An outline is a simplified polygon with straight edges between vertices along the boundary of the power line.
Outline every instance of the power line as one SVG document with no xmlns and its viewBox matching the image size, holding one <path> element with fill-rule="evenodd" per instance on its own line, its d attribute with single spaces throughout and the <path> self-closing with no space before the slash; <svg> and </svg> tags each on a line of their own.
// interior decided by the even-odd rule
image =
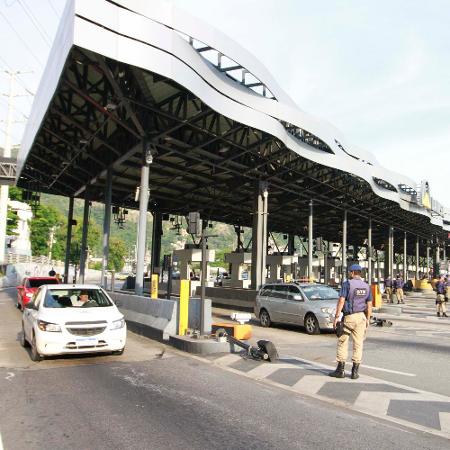
<svg viewBox="0 0 450 450">
<path fill-rule="evenodd" d="M 28 119 L 28 116 L 21 111 L 20 109 L 13 105 L 12 106 L 12 107 L 15 111 L 19 113 L 26 119 Z M 8 104 L 8 103 L 4 98 L 0 97 L 0 101 L 1 99 L 4 103 Z"/>
<path fill-rule="evenodd" d="M 25 47 L 38 63 L 40 67 L 43 67 L 43 63 L 37 57 L 33 51 L 24 40 L 14 27 L 3 13 L 4 12 L 0 11 L 1 16 L 10 27 L 20 40 Z"/>
<path fill-rule="evenodd" d="M 27 87 L 21 79 L 19 78 L 21 74 L 18 74 L 16 80 L 18 83 L 29 95 L 34 96 L 35 94 L 29 89 Z M 9 71 L 12 72 L 13 70 L 12 68 L 2 56 L 0 54 L 0 59 Z"/>
<path fill-rule="evenodd" d="M 51 39 L 49 35 L 47 33 L 44 28 L 42 28 L 33 13 L 25 2 L 21 0 L 18 0 L 19 5 L 20 5 L 35 27 L 45 42 L 50 48 L 51 44 Z"/>
<path fill-rule="evenodd" d="M 48 0 L 48 2 L 56 17 L 59 19 L 59 16 L 51 1 L 52 0 Z"/>
</svg>

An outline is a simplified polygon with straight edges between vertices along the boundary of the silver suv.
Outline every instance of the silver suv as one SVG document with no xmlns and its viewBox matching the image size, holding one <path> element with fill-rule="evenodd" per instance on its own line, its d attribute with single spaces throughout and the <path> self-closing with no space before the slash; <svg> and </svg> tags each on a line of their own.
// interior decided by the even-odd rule
<svg viewBox="0 0 450 450">
<path fill-rule="evenodd" d="M 280 323 L 302 325 L 308 334 L 319 334 L 322 329 L 332 329 L 337 302 L 339 295 L 335 289 L 327 285 L 308 283 L 288 283 L 266 284 L 260 290 L 256 298 L 255 309 L 255 314 L 260 320 L 261 326 L 268 327 L 275 322 Z"/>
</svg>

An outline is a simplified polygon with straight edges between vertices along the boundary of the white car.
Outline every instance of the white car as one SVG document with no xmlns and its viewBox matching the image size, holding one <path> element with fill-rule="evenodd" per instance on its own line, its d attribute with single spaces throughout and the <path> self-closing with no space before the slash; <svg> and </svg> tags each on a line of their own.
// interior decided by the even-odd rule
<svg viewBox="0 0 450 450">
<path fill-rule="evenodd" d="M 116 354 L 123 354 L 126 342 L 126 325 L 124 317 L 112 300 L 102 288 L 94 285 L 79 285 L 62 284 L 58 285 L 47 285 L 41 286 L 32 299 L 26 306 L 22 319 L 22 326 L 21 343 L 24 347 L 31 346 L 31 360 L 39 361 L 46 356 L 79 353 L 104 352 L 112 352 Z"/>
</svg>

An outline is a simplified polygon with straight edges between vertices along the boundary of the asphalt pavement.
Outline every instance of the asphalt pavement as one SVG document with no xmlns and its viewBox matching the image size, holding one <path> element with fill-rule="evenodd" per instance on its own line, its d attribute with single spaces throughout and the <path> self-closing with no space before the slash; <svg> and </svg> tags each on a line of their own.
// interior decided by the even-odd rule
<svg viewBox="0 0 450 450">
<path fill-rule="evenodd" d="M 0 439 L 4 449 L 153 449 L 328 449 L 336 446 L 352 449 L 386 449 L 397 448 L 420 449 L 448 449 L 449 441 L 431 431 L 421 430 L 359 411 L 336 398 L 345 394 L 352 382 L 346 379 L 335 389 L 327 387 L 321 395 L 325 401 L 295 388 L 302 379 L 327 379 L 324 368 L 314 362 L 285 357 L 276 365 L 248 360 L 239 355 L 216 355 L 207 359 L 184 354 L 159 343 L 129 333 L 126 352 L 121 356 L 95 356 L 54 358 L 38 363 L 31 362 L 27 351 L 21 348 L 17 339 L 20 328 L 20 311 L 14 308 L 14 291 L 0 291 L 0 313 L 2 320 L 0 331 Z M 303 338 L 302 331 L 281 329 L 270 330 L 282 335 L 294 333 L 297 338 Z M 296 382 L 291 367 L 304 373 Z M 364 375 L 364 384 L 376 384 L 371 378 Z M 334 398 L 333 402 L 326 400 L 328 395 Z M 260 375 L 252 377 L 251 370 Z"/>
</svg>

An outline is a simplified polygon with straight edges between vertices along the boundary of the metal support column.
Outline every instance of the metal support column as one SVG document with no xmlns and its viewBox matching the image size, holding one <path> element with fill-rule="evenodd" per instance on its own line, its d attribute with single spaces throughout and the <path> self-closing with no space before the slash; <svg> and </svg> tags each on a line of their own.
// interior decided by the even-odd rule
<svg viewBox="0 0 450 450">
<path fill-rule="evenodd" d="M 107 287 L 107 273 L 109 253 L 110 226 L 111 220 L 111 213 L 112 191 L 112 170 L 108 168 L 106 176 L 105 199 L 104 209 L 103 232 L 102 248 L 103 252 L 102 257 L 102 265 L 101 282 L 104 289 L 108 288 Z"/>
<path fill-rule="evenodd" d="M 88 192 L 87 189 L 85 193 L 84 208 L 83 216 L 82 233 L 81 246 L 80 253 L 79 276 L 79 282 L 84 284 L 85 280 L 85 272 L 87 261 L 87 238 L 88 234 L 89 222 L 90 202 L 88 196 Z"/>
<path fill-rule="evenodd" d="M 403 278 L 405 282 L 408 280 L 408 270 L 407 251 L 407 234 L 408 233 L 404 232 L 403 252 Z"/>
<path fill-rule="evenodd" d="M 64 271 L 64 283 L 69 283 L 69 269 L 71 250 L 72 231 L 73 219 L 74 197 L 69 197 L 69 209 L 67 219 L 67 225 L 66 248 L 65 254 Z"/>
<path fill-rule="evenodd" d="M 138 228 L 139 232 L 138 236 L 137 253 L 136 273 L 135 290 L 136 295 L 143 295 L 144 273 L 144 263 L 146 248 L 147 218 L 149 194 L 148 192 L 149 186 L 149 181 L 150 165 L 153 161 L 150 147 L 148 147 L 148 141 L 143 141 L 143 160 L 141 170 L 141 180 L 139 194 L 139 215 Z"/>
<path fill-rule="evenodd" d="M 368 236 L 368 254 L 367 252 L 368 260 L 368 272 L 367 281 L 369 285 L 371 285 L 373 276 L 372 275 L 372 256 L 373 258 L 372 251 L 372 219 L 369 219 Z"/>
<path fill-rule="evenodd" d="M 427 242 L 426 255 L 426 274 L 427 278 L 429 277 L 430 267 L 430 248 L 428 243 Z"/>
<path fill-rule="evenodd" d="M 267 182 L 263 182 L 261 187 L 262 191 L 263 203 L 262 229 L 262 253 L 261 276 L 261 281 L 263 285 L 266 282 L 267 266 L 267 257 L 268 239 L 269 235 L 268 230 L 268 186 Z"/>
<path fill-rule="evenodd" d="M 347 211 L 344 211 L 343 225 L 342 232 L 342 265 L 341 284 L 347 277 Z"/>
<path fill-rule="evenodd" d="M 313 266 L 313 200 L 311 199 L 309 203 L 309 210 L 308 233 L 308 275 L 309 281 L 314 281 Z"/>
<path fill-rule="evenodd" d="M 293 234 L 289 234 L 288 237 L 288 244 L 287 246 L 289 255 L 293 255 L 295 252 L 295 235 Z"/>
<path fill-rule="evenodd" d="M 159 211 L 155 211 L 153 214 L 152 239 L 151 256 L 151 273 L 159 273 L 160 264 L 161 258 L 161 238 L 163 233 L 162 224 L 162 213 Z"/>
<path fill-rule="evenodd" d="M 255 195 L 253 219 L 252 240 L 252 256 L 251 279 L 252 289 L 259 289 L 265 281 L 267 244 L 267 208 L 268 192 L 267 183 L 259 181 L 256 187 L 256 191 Z"/>
<path fill-rule="evenodd" d="M 415 269 L 415 279 L 418 280 L 419 280 L 419 270 L 420 252 L 420 243 L 419 238 L 420 237 L 416 236 L 416 246 Z"/>
<path fill-rule="evenodd" d="M 389 227 L 389 254 L 388 269 L 388 273 L 392 280 L 394 277 L 394 229 L 391 225 L 391 227 Z"/>
</svg>

